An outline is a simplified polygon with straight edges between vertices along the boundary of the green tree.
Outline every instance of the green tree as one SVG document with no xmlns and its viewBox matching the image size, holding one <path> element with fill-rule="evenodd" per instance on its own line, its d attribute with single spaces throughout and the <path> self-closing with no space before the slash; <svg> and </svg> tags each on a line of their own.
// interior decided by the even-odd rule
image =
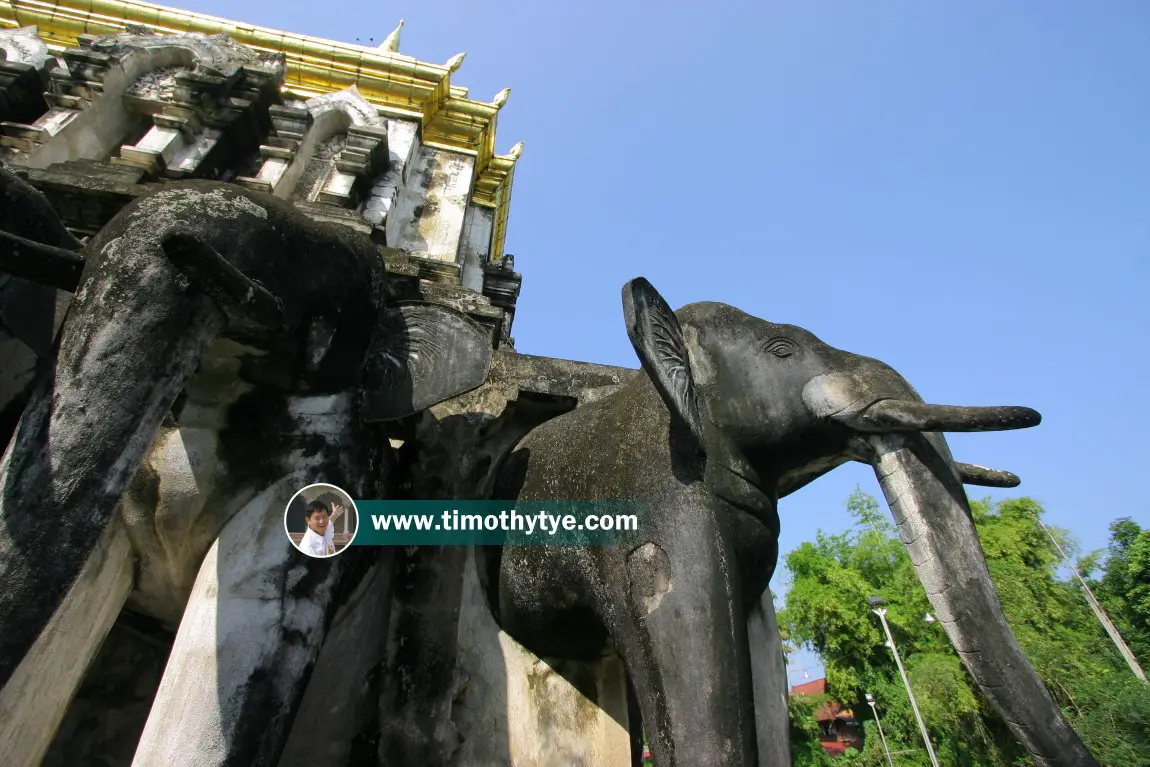
<svg viewBox="0 0 1150 767">
<path fill-rule="evenodd" d="M 855 524 L 837 536 L 819 533 L 814 543 L 804 543 L 785 557 L 792 583 L 779 617 L 781 629 L 792 643 L 812 647 L 824 661 L 830 694 L 865 720 L 871 717 L 863 695 L 874 694 L 889 744 L 900 765 L 929 765 L 915 718 L 877 618 L 872 613 L 866 598 L 877 595 L 885 600 L 892 631 L 940 762 L 949 765 L 1027 765 L 1031 761 L 977 690 L 938 623 L 924 620 L 930 606 L 896 531 L 875 499 L 857 490 L 846 503 Z M 1043 508 L 1030 498 L 971 503 L 974 520 L 1004 610 L 1023 649 L 1084 740 L 1105 766 L 1140 767 L 1150 764 L 1145 724 L 1150 691 L 1132 677 L 1085 603 L 1078 586 L 1059 577 L 1059 558 L 1039 523 Z M 1142 531 L 1133 535 L 1123 526 L 1122 557 L 1107 558 L 1134 573 L 1134 581 L 1115 582 L 1114 593 L 1122 592 L 1136 621 L 1139 596 L 1147 592 L 1135 581 L 1147 571 L 1139 569 Z M 885 763 L 877 737 L 870 737 L 862 754 L 834 761 L 844 767 L 868 767 Z M 820 765 L 808 759 L 804 749 L 796 747 L 796 765 Z M 1065 531 L 1051 530 L 1064 548 L 1073 546 Z M 864 732 L 878 736 L 871 721 Z M 803 727 L 796 727 L 795 739 L 803 738 Z"/>
<path fill-rule="evenodd" d="M 1111 534 L 1102 577 L 1090 586 L 1142 666 L 1150 666 L 1150 530 L 1145 530 L 1129 518 L 1120 518 L 1110 525 Z M 1094 563 L 1093 558 L 1082 565 L 1092 571 Z"/>
</svg>

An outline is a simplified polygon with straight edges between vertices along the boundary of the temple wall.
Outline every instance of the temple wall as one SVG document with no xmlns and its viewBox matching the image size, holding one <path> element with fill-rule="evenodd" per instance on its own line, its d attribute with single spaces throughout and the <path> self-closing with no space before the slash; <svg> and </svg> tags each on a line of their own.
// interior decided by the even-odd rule
<svg viewBox="0 0 1150 767">
<path fill-rule="evenodd" d="M 390 215 L 395 218 L 395 239 L 388 238 L 388 245 L 404 249 L 414 256 L 455 264 L 457 258 L 474 166 L 474 159 L 457 154 L 424 146 L 415 154 L 407 181 Z"/>
</svg>

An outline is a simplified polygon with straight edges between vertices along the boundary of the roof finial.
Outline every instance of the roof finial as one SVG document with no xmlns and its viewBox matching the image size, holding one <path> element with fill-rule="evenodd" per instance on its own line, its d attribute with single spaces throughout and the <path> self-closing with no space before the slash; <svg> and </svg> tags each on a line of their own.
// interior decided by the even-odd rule
<svg viewBox="0 0 1150 767">
<path fill-rule="evenodd" d="M 524 145 L 524 141 L 519 141 L 511 148 L 509 152 L 509 156 L 514 160 L 518 160 L 521 156 L 523 151 Z"/>
<path fill-rule="evenodd" d="M 462 64 L 466 56 L 465 51 L 457 54 L 448 60 L 445 65 L 451 74 L 452 73 L 456 72 Z"/>
<path fill-rule="evenodd" d="M 497 109 L 501 109 L 506 103 L 510 94 L 511 90 L 510 88 L 505 88 L 495 95 L 492 103 Z"/>
<path fill-rule="evenodd" d="M 406 22 L 402 17 L 395 28 L 384 40 L 379 46 L 379 50 L 395 53 L 399 51 L 400 36 L 400 32 Z"/>
</svg>

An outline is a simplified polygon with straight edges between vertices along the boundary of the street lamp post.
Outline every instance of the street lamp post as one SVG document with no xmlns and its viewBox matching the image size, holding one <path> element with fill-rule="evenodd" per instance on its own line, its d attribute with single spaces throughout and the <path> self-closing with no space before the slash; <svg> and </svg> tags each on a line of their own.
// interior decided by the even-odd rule
<svg viewBox="0 0 1150 767">
<path fill-rule="evenodd" d="M 940 767 L 919 709 L 893 638 L 885 618 L 887 612 L 885 608 L 879 606 L 885 603 L 881 598 L 874 597 L 869 600 L 870 604 L 875 607 L 873 611 L 880 619 L 906 690 L 924 741 L 927 752 L 933 767 Z"/>
<path fill-rule="evenodd" d="M 868 692 L 865 695 L 867 703 L 871 707 L 886 757 L 889 767 L 894 767 L 892 758 L 881 726 L 881 722 L 877 711 L 875 699 L 872 694 Z"/>
</svg>

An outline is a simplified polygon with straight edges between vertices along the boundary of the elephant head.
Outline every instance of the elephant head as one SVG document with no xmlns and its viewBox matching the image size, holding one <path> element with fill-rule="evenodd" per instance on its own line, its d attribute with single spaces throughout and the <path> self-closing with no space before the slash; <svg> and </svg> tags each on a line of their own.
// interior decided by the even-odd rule
<svg viewBox="0 0 1150 767">
<path fill-rule="evenodd" d="M 358 391 L 360 419 L 372 422 L 396 418 L 483 383 L 490 365 L 491 343 L 477 326 L 454 309 L 422 304 L 387 306 L 382 254 L 368 238 L 338 225 L 315 223 L 287 202 L 230 184 L 194 181 L 170 184 L 129 204 L 83 248 L 84 268 L 48 368 L 41 376 L 0 464 L 0 574 L 10 585 L 0 596 L 0 689 L 6 684 L 70 592 L 172 404 L 208 356 L 237 391 L 323 395 Z M 38 248 L 29 238 L 0 238 L 18 255 Z M 45 245 L 42 258 L 66 263 L 70 254 Z M 252 463 L 260 462 L 258 437 L 252 434 Z"/>
<path fill-rule="evenodd" d="M 941 433 L 1004 430 L 1031 427 L 1040 423 L 1040 414 L 1026 407 L 966 407 L 926 404 L 912 386 L 892 368 L 877 360 L 835 349 L 800 327 L 770 323 L 723 304 L 699 302 L 674 313 L 647 280 L 635 279 L 623 289 L 628 334 L 663 401 L 705 456 L 705 483 L 712 492 L 740 508 L 760 509 L 848 459 L 871 463 L 917 572 L 946 632 L 982 692 L 1000 712 L 1017 738 L 1042 764 L 1081 765 L 1095 764 L 1023 654 L 1002 612 L 968 507 L 962 482 L 1015 485 L 1006 474 L 955 463 Z"/>
<path fill-rule="evenodd" d="M 761 731 L 763 715 L 754 708 L 784 693 L 782 680 L 755 678 L 747 622 L 777 564 L 778 499 L 849 460 L 872 463 L 929 599 L 972 676 L 1040 765 L 1096 765 L 1027 661 L 1003 616 L 970 514 L 962 484 L 1014 485 L 1012 474 L 954 462 L 940 432 L 1019 429 L 1039 424 L 1039 413 L 1025 407 L 961 407 L 928 405 L 891 366 L 831 347 L 800 327 L 770 323 L 724 304 L 699 302 L 673 312 L 649 282 L 639 278 L 623 287 L 626 328 L 644 370 L 616 393 L 551 420 L 526 435 L 500 470 L 497 498 L 544 499 L 645 498 L 651 509 L 642 529 L 647 541 L 636 548 L 511 547 L 482 554 L 480 575 L 497 622 L 538 655 L 591 659 L 613 647 L 622 656 L 640 699 L 644 724 L 658 764 L 750 765 L 790 761 L 774 743 L 787 734 Z"/>
</svg>

